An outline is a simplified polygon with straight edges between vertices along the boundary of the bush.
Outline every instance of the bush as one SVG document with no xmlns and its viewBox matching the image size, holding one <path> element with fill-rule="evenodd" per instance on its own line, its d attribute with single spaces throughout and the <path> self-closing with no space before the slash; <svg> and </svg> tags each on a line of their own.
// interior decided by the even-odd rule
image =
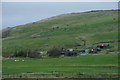
<svg viewBox="0 0 120 80">
<path fill-rule="evenodd" d="M 16 52 L 15 52 L 13 56 L 18 57 L 26 57 L 28 55 L 26 53 L 28 52 L 24 51 L 20 50 L 22 51 Z"/>
<path fill-rule="evenodd" d="M 28 53 L 28 57 L 33 58 L 41 58 L 43 57 L 39 54 L 41 53 L 35 52 L 33 53 Z"/>
<path fill-rule="evenodd" d="M 51 57 L 59 57 L 61 54 L 61 50 L 56 48 L 54 48 L 50 50 L 46 53 Z"/>
<path fill-rule="evenodd" d="M 35 49 L 37 50 L 32 49 L 34 50 L 29 51 L 31 50 L 28 51 L 28 57 L 33 58 L 42 58 L 42 57 L 39 52 L 39 50 Z"/>
<path fill-rule="evenodd" d="M 22 50 L 18 52 L 15 52 L 13 56 L 18 57 L 23 57 L 36 58 L 42 58 L 42 57 L 39 52 L 39 50 L 33 50 L 35 49 L 31 50 L 27 50 L 23 51 Z"/>
</svg>

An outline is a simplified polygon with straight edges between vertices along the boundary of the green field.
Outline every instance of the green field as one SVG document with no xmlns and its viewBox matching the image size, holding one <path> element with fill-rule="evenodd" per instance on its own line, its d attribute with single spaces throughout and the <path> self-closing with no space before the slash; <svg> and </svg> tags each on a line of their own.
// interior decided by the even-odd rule
<svg viewBox="0 0 120 80">
<path fill-rule="evenodd" d="M 25 58 L 24 60 L 26 61 L 22 62 L 23 58 L 9 59 L 3 59 L 3 77 L 15 77 L 13 76 L 19 77 L 21 74 L 23 78 L 24 77 L 28 76 L 29 77 L 91 77 L 108 77 L 112 76 L 113 77 L 117 77 L 118 75 L 118 56 L 116 55 L 88 55 L 86 56 L 69 57 L 63 58 L 58 58 L 40 59 L 29 59 Z M 13 60 L 21 60 L 17 62 L 16 62 Z M 114 68 L 110 68 L 110 66 L 114 66 Z"/>
<path fill-rule="evenodd" d="M 118 11 L 116 10 L 102 10 L 100 11 L 92 11 L 80 13 L 74 13 L 66 14 L 55 16 L 50 18 L 35 22 L 10 28 L 7 28 L 2 31 L 3 38 L 2 39 L 3 44 L 2 49 L 3 63 L 2 67 L 3 73 L 3 77 L 9 78 L 18 77 L 23 77 L 27 78 L 40 77 L 38 78 L 45 77 L 53 78 L 56 77 L 89 77 L 118 77 L 118 42 L 119 44 L 118 37 Z M 45 53 L 50 50 L 54 47 L 56 46 L 65 47 L 68 49 L 76 49 L 80 50 L 85 49 L 84 43 L 83 40 L 86 41 L 86 46 L 95 47 L 98 43 L 102 43 L 105 42 L 110 44 L 110 48 L 106 49 L 103 49 L 95 55 L 96 54 L 91 54 L 84 56 L 78 56 L 70 57 L 66 56 L 63 58 L 51 58 Z M 22 53 L 24 52 L 25 54 L 32 53 L 34 56 L 37 52 L 37 56 L 42 55 L 41 59 L 29 58 L 23 58 L 17 57 L 14 59 L 7 59 L 6 57 L 12 56 L 17 53 Z M 76 45 L 81 44 L 81 47 Z M 16 63 L 15 60 L 20 60 Z M 47 44 L 48 46 L 45 45 Z M 42 52 L 43 54 L 40 53 Z M 24 60 L 26 61 L 21 61 Z"/>
</svg>

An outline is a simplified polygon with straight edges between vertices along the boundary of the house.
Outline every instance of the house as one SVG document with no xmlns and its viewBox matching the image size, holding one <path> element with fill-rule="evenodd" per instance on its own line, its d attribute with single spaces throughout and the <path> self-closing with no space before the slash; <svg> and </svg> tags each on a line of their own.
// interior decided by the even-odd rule
<svg viewBox="0 0 120 80">
<path fill-rule="evenodd" d="M 62 55 L 71 56 L 77 56 L 77 51 L 72 49 L 68 49 L 66 50 L 61 52 Z"/>
<path fill-rule="evenodd" d="M 97 49 L 96 48 L 92 48 L 91 50 L 90 48 L 90 53 L 97 53 Z"/>
<path fill-rule="evenodd" d="M 109 48 L 109 44 L 108 44 L 102 43 L 104 44 L 98 44 L 97 47 L 102 49 L 105 48 Z"/>
</svg>

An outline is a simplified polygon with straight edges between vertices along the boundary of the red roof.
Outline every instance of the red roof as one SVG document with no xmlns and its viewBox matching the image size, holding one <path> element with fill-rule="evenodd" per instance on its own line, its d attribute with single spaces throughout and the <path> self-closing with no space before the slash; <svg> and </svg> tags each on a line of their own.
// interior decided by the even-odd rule
<svg viewBox="0 0 120 80">
<path fill-rule="evenodd" d="M 98 44 L 98 46 L 108 46 L 108 44 Z"/>
</svg>

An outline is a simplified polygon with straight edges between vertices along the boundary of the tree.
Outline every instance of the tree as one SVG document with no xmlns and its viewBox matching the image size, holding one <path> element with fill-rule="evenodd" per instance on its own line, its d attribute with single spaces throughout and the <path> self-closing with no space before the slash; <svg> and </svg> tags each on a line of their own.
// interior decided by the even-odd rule
<svg viewBox="0 0 120 80">
<path fill-rule="evenodd" d="M 61 51 L 63 50 L 56 48 L 54 48 L 50 50 L 46 53 L 51 57 L 59 57 L 61 55 Z"/>
</svg>

